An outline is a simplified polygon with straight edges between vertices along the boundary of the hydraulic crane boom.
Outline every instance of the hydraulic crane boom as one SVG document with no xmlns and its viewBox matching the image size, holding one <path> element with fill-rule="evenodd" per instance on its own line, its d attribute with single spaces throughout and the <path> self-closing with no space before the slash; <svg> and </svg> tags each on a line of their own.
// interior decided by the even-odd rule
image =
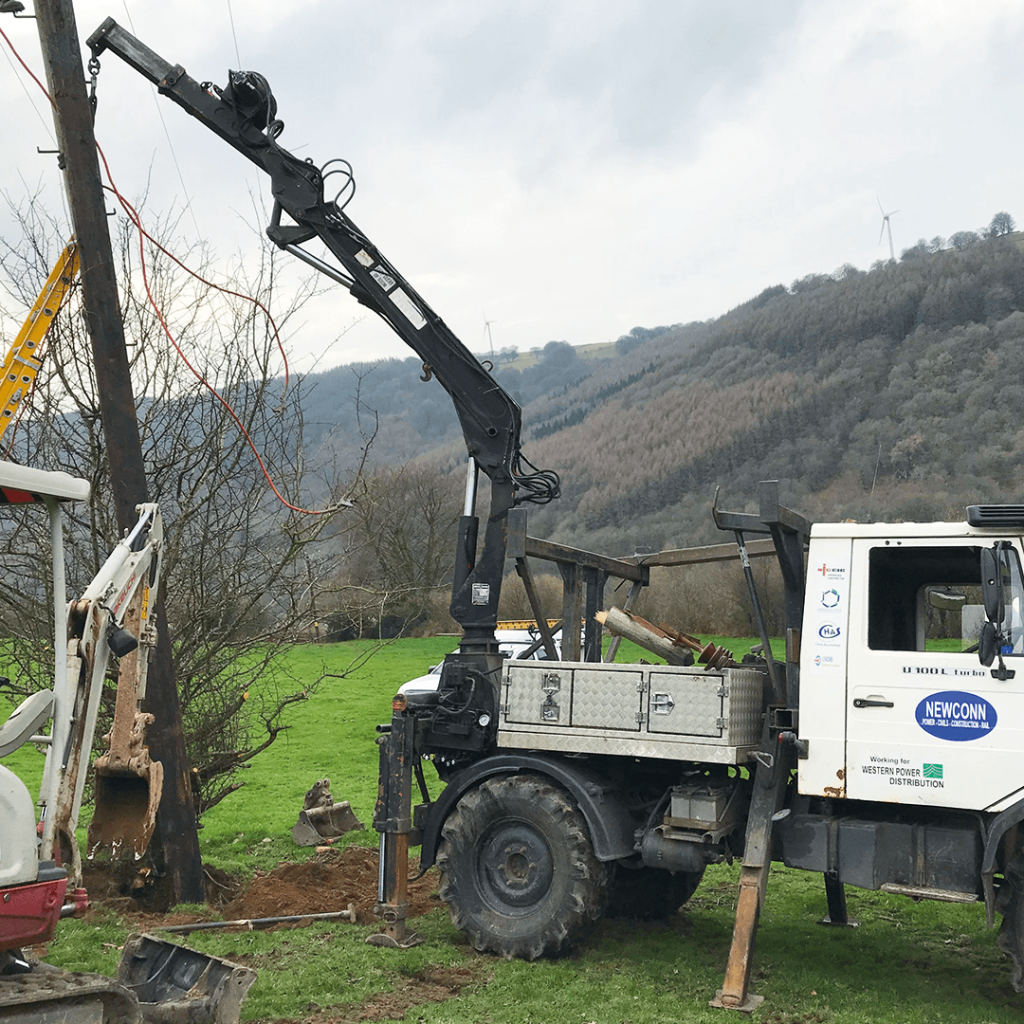
<svg viewBox="0 0 1024 1024">
<path fill-rule="evenodd" d="M 497 653 L 494 632 L 506 549 L 507 515 L 513 505 L 526 501 L 545 503 L 558 496 L 559 480 L 555 473 L 533 471 L 520 452 L 520 407 L 345 213 L 343 196 L 351 186 L 351 174 L 345 161 L 329 161 L 322 169 L 293 155 L 277 143 L 284 123 L 276 119 L 276 102 L 265 79 L 255 72 L 232 72 L 224 89 L 192 79 L 182 67 L 169 64 L 110 18 L 87 40 L 95 58 L 109 48 L 183 108 L 269 175 L 275 204 L 268 235 L 277 244 L 348 288 L 358 301 L 380 315 L 423 361 L 425 381 L 435 376 L 452 398 L 473 464 L 485 473 L 491 484 L 491 504 L 482 549 L 477 557 L 477 520 L 474 512 L 476 468 L 471 469 L 466 512 L 461 521 L 451 611 L 464 630 L 463 653 Z M 303 243 L 319 238 L 341 266 L 332 266 L 302 248 Z M 326 197 L 325 184 L 333 175 L 342 184 L 333 199 Z M 281 223 L 284 213 L 295 223 Z"/>
</svg>

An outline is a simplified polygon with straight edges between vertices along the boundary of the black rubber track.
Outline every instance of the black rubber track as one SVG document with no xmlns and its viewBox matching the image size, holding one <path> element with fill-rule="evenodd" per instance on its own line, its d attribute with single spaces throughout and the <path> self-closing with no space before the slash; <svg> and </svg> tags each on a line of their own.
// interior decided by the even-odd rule
<svg viewBox="0 0 1024 1024">
<path fill-rule="evenodd" d="M 436 863 L 442 873 L 440 896 L 449 906 L 454 926 L 465 931 L 476 949 L 529 960 L 566 953 L 599 921 L 607 903 L 614 870 L 596 859 L 585 821 L 569 795 L 545 778 L 531 773 L 490 778 L 465 793 L 444 824 Z"/>
</svg>

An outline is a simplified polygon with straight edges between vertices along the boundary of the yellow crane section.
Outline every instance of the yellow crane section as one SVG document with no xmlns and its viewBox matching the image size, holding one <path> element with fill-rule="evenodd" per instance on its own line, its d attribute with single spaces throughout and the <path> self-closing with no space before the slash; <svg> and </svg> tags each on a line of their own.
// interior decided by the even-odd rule
<svg viewBox="0 0 1024 1024">
<path fill-rule="evenodd" d="M 30 388 L 42 364 L 41 351 L 44 338 L 79 271 L 79 258 L 76 243 L 72 240 L 63 250 L 5 359 L 0 374 L 0 437 L 12 421 L 19 404 Z"/>
</svg>

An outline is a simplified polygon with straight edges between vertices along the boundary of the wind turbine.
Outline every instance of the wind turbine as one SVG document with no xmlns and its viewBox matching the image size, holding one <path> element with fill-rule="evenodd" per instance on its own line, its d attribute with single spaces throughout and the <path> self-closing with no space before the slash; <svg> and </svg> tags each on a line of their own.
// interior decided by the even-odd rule
<svg viewBox="0 0 1024 1024">
<path fill-rule="evenodd" d="M 482 315 L 484 319 L 484 334 L 486 335 L 489 345 L 492 361 L 494 356 L 493 341 L 490 325 L 497 320 L 488 320 L 485 313 L 482 310 Z"/>
<path fill-rule="evenodd" d="M 883 208 L 878 197 L 876 196 L 880 211 L 882 215 L 882 224 L 879 239 L 879 244 L 881 244 L 883 235 L 888 230 L 888 237 L 890 252 L 890 258 L 895 263 L 895 259 L 891 228 L 890 217 L 900 211 L 896 210 L 886 213 Z"/>
</svg>

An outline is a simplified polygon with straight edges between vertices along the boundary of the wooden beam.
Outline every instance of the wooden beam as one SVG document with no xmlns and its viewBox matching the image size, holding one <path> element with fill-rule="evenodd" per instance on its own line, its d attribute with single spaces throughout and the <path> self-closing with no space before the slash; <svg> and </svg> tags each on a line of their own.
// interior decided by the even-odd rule
<svg viewBox="0 0 1024 1024">
<path fill-rule="evenodd" d="M 638 563 L 635 559 L 629 560 L 600 555 L 568 546 L 527 536 L 525 544 L 525 555 L 563 564 L 594 568 L 618 578 L 644 583 L 648 583 L 648 574 L 644 565 Z"/>
<path fill-rule="evenodd" d="M 676 644 L 660 630 L 640 618 L 614 607 L 606 612 L 598 612 L 594 618 L 613 633 L 619 635 L 664 658 L 670 664 L 685 666 L 692 665 L 694 661 L 693 655 L 687 647 Z"/>
<path fill-rule="evenodd" d="M 643 556 L 643 564 L 652 567 L 663 567 L 739 560 L 739 552 L 734 542 L 713 545 L 667 550 Z M 775 548 L 772 539 L 758 539 L 747 542 L 747 552 L 749 557 L 769 557 L 775 555 Z"/>
<path fill-rule="evenodd" d="M 135 505 L 147 501 L 147 485 L 117 288 L 91 110 L 88 99 L 76 22 L 71 0 L 47 0 L 36 5 L 37 24 L 64 172 L 65 185 L 79 250 L 83 309 L 91 342 L 117 521 L 121 530 L 128 530 L 136 521 Z M 148 735 L 151 757 L 164 765 L 163 795 L 157 817 L 158 861 L 169 877 L 175 901 L 198 903 L 204 899 L 203 873 L 182 720 L 162 595 L 154 595 L 157 645 L 150 662 L 146 707 L 157 715 Z"/>
</svg>

